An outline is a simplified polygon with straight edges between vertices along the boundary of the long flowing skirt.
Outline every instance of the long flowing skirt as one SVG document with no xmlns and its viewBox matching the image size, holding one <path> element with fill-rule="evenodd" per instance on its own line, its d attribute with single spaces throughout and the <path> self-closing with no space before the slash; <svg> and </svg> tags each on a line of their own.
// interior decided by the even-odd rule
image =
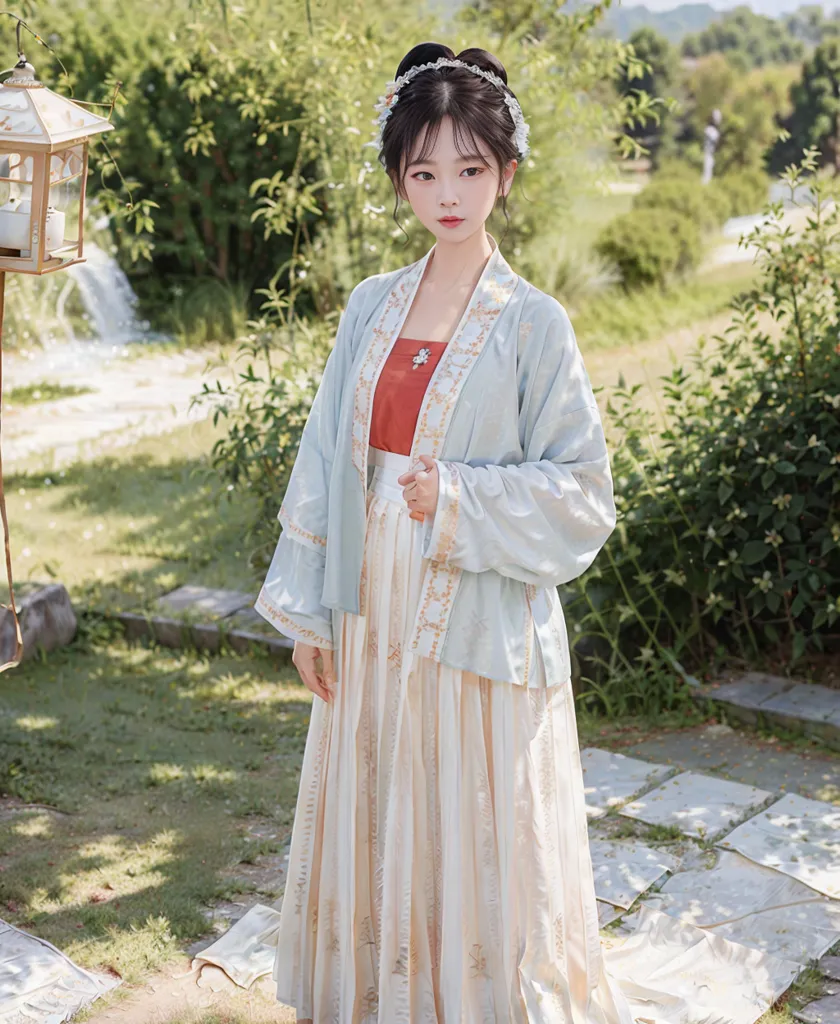
<svg viewBox="0 0 840 1024">
<path fill-rule="evenodd" d="M 361 615 L 341 615 L 341 661 L 333 704 L 314 698 L 302 769 L 273 974 L 279 999 L 316 1024 L 489 1024 L 633 1024 L 629 1007 L 603 967 L 573 697 L 569 684 L 537 688 L 494 681 L 411 654 L 409 639 L 424 570 L 418 522 L 411 519 L 396 478 L 408 468 L 408 457 L 370 450 L 375 473 L 368 494 Z"/>
</svg>

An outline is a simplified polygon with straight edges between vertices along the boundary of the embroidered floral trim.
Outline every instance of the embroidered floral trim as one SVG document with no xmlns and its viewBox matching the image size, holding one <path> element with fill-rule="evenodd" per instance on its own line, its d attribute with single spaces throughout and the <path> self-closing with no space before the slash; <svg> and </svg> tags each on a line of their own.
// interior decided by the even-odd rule
<svg viewBox="0 0 840 1024">
<path fill-rule="evenodd" d="M 428 260 L 428 254 L 411 266 L 398 278 L 390 292 L 377 322 L 371 331 L 371 337 L 357 378 L 354 398 L 352 440 L 352 460 L 366 489 L 367 485 L 367 470 L 369 439 L 374 393 L 380 371 L 397 336 L 419 285 L 423 270 Z"/>
<path fill-rule="evenodd" d="M 495 323 L 515 290 L 518 279 L 497 248 L 491 256 L 457 333 L 447 346 L 433 374 L 422 403 L 411 451 L 412 464 L 417 462 L 421 453 L 438 459 L 461 390 Z M 423 580 L 420 606 L 411 647 L 432 658 L 437 657 L 448 627 L 454 597 L 462 570 L 441 561 L 430 560 Z M 441 529 L 446 529 L 446 539 L 441 542 L 449 552 L 455 539 L 448 522 Z M 461 490 L 453 515 L 457 518 Z"/>
<path fill-rule="evenodd" d="M 291 518 L 285 506 L 281 506 L 278 518 L 285 530 L 294 533 L 307 540 L 313 543 L 326 547 L 327 542 L 326 538 L 309 532 L 296 524 Z"/>
<path fill-rule="evenodd" d="M 437 541 L 429 557 L 437 561 L 446 561 L 449 557 L 455 542 L 460 503 L 461 489 L 461 479 L 459 471 L 455 465 L 447 462 L 442 464 L 445 468 L 446 477 L 441 476 L 441 486 L 445 499 L 444 508 L 436 513 L 433 530 L 437 535 Z"/>
<path fill-rule="evenodd" d="M 266 596 L 265 588 L 262 588 L 258 596 L 256 603 L 267 612 L 271 619 L 282 624 L 290 631 L 298 635 L 295 638 L 325 649 L 333 649 L 333 644 L 331 640 L 318 633 L 302 627 L 286 614 L 274 605 Z"/>
</svg>

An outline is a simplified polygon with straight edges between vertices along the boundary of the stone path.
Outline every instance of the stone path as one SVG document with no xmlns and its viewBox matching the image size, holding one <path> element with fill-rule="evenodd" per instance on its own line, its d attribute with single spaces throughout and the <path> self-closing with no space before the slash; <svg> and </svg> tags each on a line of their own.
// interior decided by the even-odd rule
<svg viewBox="0 0 840 1024">
<path fill-rule="evenodd" d="M 209 366 L 217 349 L 143 352 L 142 346 L 124 346 L 87 342 L 28 352 L 4 354 L 3 462 L 6 472 L 24 467 L 47 470 L 133 443 L 140 437 L 164 433 L 181 425 L 201 420 L 209 414 L 209 407 L 190 408 L 191 399 L 201 390 L 203 380 L 212 385 L 218 379 L 227 380 L 227 375 Z M 14 387 L 38 384 L 46 381 L 91 388 L 90 393 L 20 406 L 5 401 L 5 394 Z"/>
</svg>

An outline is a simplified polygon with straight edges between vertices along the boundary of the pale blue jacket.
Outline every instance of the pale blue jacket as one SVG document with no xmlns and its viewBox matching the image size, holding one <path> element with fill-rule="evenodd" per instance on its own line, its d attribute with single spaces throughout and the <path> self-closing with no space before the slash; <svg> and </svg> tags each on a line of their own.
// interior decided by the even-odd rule
<svg viewBox="0 0 840 1024">
<path fill-rule="evenodd" d="M 561 303 L 514 273 L 495 245 L 459 324 L 431 378 L 417 422 L 411 454 L 412 465 L 424 453 L 436 459 L 440 475 L 437 510 L 424 524 L 423 555 L 428 559 L 410 649 L 448 665 L 497 680 L 533 686 L 562 684 L 570 679 L 570 655 L 565 619 L 556 588 L 585 572 L 615 527 L 616 517 L 609 460 L 599 412 L 568 315 Z M 399 334 L 434 246 L 421 259 L 402 269 L 366 278 L 351 292 L 302 437 L 300 448 L 278 516 L 283 529 L 255 608 L 286 637 L 337 650 L 341 612 L 359 613 L 369 468 L 368 449 L 374 389 L 385 359 Z"/>
</svg>

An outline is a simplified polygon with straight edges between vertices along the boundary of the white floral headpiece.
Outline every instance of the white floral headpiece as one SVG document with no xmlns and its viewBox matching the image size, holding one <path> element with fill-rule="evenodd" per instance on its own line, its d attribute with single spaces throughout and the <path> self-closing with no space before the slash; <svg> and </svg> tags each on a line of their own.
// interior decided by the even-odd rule
<svg viewBox="0 0 840 1024">
<path fill-rule="evenodd" d="M 369 144 L 381 150 L 384 126 L 398 99 L 399 89 L 423 71 L 443 67 L 461 67 L 486 79 L 502 91 L 504 100 L 510 111 L 515 127 L 514 137 L 518 151 L 522 160 L 526 160 L 531 150 L 528 143 L 529 125 L 525 120 L 520 105 L 517 100 L 508 90 L 502 79 L 494 73 L 455 58 L 440 57 L 436 61 L 414 66 L 395 80 L 387 84 L 385 94 L 379 97 L 379 101 L 374 107 L 380 114 L 372 123 L 378 125 L 377 139 Z"/>
</svg>

